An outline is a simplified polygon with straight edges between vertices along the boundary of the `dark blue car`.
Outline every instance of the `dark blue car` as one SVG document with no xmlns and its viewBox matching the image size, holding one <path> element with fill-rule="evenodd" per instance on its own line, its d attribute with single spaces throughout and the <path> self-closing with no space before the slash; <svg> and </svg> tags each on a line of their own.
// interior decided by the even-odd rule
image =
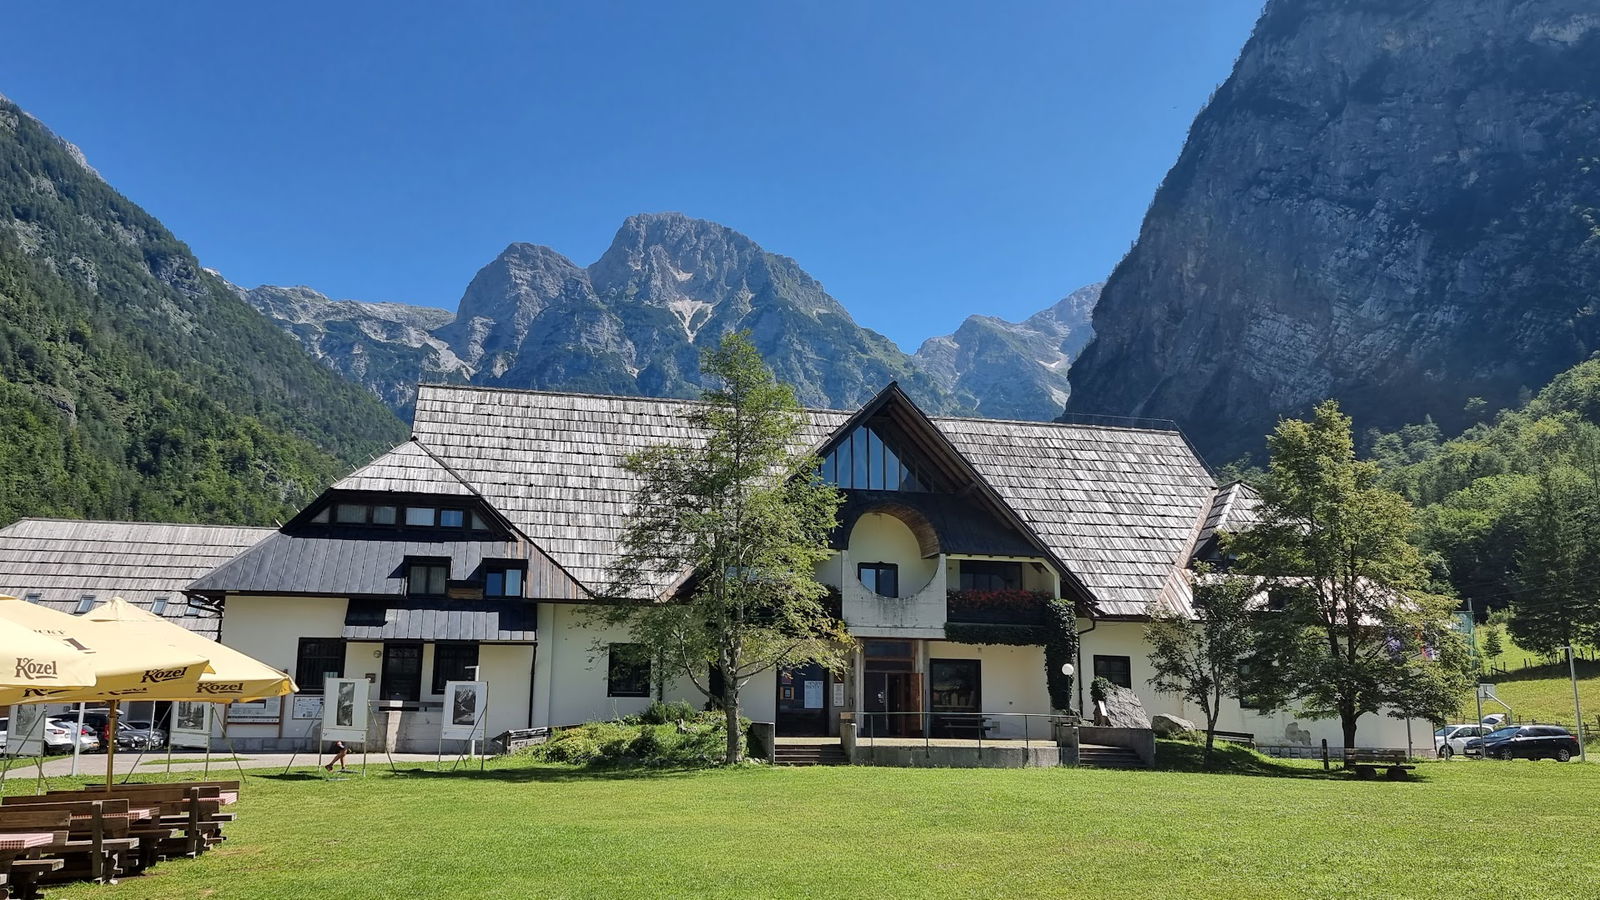
<svg viewBox="0 0 1600 900">
<path fill-rule="evenodd" d="M 1504 759 L 1525 758 L 1530 759 L 1551 758 L 1564 763 L 1579 753 L 1578 740 L 1563 727 L 1548 725 L 1524 725 L 1501 728 L 1483 737 L 1468 740 L 1464 752 L 1467 756 L 1479 756 L 1492 759 Z"/>
</svg>

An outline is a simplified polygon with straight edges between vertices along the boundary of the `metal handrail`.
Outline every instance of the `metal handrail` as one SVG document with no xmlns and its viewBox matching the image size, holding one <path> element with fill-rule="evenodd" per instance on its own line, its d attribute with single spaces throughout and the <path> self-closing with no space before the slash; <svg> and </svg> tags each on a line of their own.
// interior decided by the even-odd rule
<svg viewBox="0 0 1600 900">
<path fill-rule="evenodd" d="M 931 750 L 931 725 L 935 717 L 978 717 L 982 720 L 1005 718 L 1019 718 L 1023 720 L 1025 749 L 1032 751 L 1031 721 L 1035 719 L 1047 719 L 1046 732 L 1051 724 L 1073 718 L 1063 713 L 1004 713 L 924 710 L 920 711 L 850 711 L 841 713 L 841 721 L 852 721 L 861 726 L 874 717 L 920 717 L 925 750 Z M 862 729 L 858 728 L 856 741 L 867 740 L 869 748 L 875 749 L 878 735 L 874 733 L 863 734 Z M 977 749 L 981 752 L 983 748 L 985 727 L 980 723 L 976 738 Z M 1047 743 L 1053 742 L 1053 738 L 1046 738 Z"/>
</svg>

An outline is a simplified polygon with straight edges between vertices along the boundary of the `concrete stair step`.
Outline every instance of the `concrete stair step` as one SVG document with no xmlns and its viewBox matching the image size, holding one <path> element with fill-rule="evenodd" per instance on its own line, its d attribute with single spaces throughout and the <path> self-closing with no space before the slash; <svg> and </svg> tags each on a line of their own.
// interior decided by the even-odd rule
<svg viewBox="0 0 1600 900">
<path fill-rule="evenodd" d="M 783 746 L 776 747 L 774 757 L 776 764 L 790 766 L 843 765 L 847 763 L 847 759 L 841 747 L 837 745 L 803 745 Z"/>
<path fill-rule="evenodd" d="M 1125 748 L 1081 747 L 1079 753 L 1079 765 L 1105 768 L 1146 768 L 1145 764 L 1137 754 Z"/>
</svg>

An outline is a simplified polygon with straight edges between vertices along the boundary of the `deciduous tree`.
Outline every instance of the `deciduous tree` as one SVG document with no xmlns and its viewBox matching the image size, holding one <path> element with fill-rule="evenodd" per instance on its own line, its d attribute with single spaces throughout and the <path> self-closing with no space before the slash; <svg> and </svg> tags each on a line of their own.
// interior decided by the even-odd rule
<svg viewBox="0 0 1600 900">
<path fill-rule="evenodd" d="M 1267 708 L 1295 704 L 1308 717 L 1340 719 L 1345 746 L 1355 746 L 1358 717 L 1384 708 L 1437 720 L 1447 717 L 1468 681 L 1465 647 L 1451 627 L 1454 601 L 1426 592 L 1428 569 L 1410 538 L 1414 528 L 1412 508 L 1400 495 L 1379 486 L 1379 467 L 1356 458 L 1349 419 L 1332 400 L 1318 406 L 1311 421 L 1284 420 L 1269 439 L 1271 479 L 1264 489 L 1260 524 L 1231 541 L 1229 549 L 1239 557 L 1241 571 L 1265 577 L 1272 602 L 1259 619 L 1248 694 Z"/>
<path fill-rule="evenodd" d="M 623 551 L 611 573 L 611 601 L 591 613 L 604 621 L 625 625 L 654 655 L 724 708 L 727 726 L 726 763 L 741 760 L 740 710 L 742 689 L 757 673 L 812 661 L 834 668 L 842 664 L 844 631 L 823 605 L 826 588 L 814 579 L 815 567 L 829 556 L 828 540 L 842 495 L 820 479 L 818 461 L 800 449 L 803 414 L 790 388 L 777 382 L 746 336 L 734 333 L 704 355 L 701 368 L 712 386 L 688 415 L 694 439 L 646 448 L 629 456 L 625 466 L 638 480 L 631 517 L 621 537 Z M 713 696 L 708 672 L 720 672 L 720 694 Z"/>
<path fill-rule="evenodd" d="M 1198 573 L 1193 595 L 1194 616 L 1176 611 L 1153 616 L 1147 632 L 1155 675 L 1149 681 L 1157 691 L 1178 695 L 1198 706 L 1205 717 L 1204 765 L 1210 766 L 1217 722 L 1224 699 L 1241 693 L 1240 667 L 1254 644 L 1251 606 L 1257 591 L 1256 578 L 1222 575 L 1203 570 Z"/>
</svg>

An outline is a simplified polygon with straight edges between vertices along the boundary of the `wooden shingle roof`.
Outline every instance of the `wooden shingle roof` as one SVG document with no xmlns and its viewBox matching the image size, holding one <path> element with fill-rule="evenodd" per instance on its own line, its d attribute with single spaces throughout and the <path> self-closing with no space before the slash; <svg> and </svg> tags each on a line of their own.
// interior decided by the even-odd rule
<svg viewBox="0 0 1600 900">
<path fill-rule="evenodd" d="M 271 528 L 42 519 L 23 519 L 0 530 L 0 593 L 35 601 L 64 612 L 75 613 L 83 596 L 93 596 L 97 604 L 118 595 L 148 611 L 165 597 L 164 617 L 215 640 L 221 619 L 212 611 L 192 605 L 183 594 L 188 584 L 274 533 Z"/>
<path fill-rule="evenodd" d="M 1152 602 L 1186 605 L 1188 584 L 1182 572 L 1218 488 L 1212 476 L 1178 431 L 935 417 L 930 420 L 1013 511 L 1091 592 L 1104 614 L 1142 615 Z M 686 416 L 695 401 L 633 398 L 423 384 L 419 389 L 413 431 L 415 441 L 479 492 L 526 535 L 585 585 L 603 586 L 636 486 L 621 464 L 630 452 L 647 446 L 692 439 Z M 802 440 L 809 449 L 820 445 L 853 415 L 849 412 L 810 410 Z M 388 473 L 404 463 L 375 462 Z"/>
</svg>

